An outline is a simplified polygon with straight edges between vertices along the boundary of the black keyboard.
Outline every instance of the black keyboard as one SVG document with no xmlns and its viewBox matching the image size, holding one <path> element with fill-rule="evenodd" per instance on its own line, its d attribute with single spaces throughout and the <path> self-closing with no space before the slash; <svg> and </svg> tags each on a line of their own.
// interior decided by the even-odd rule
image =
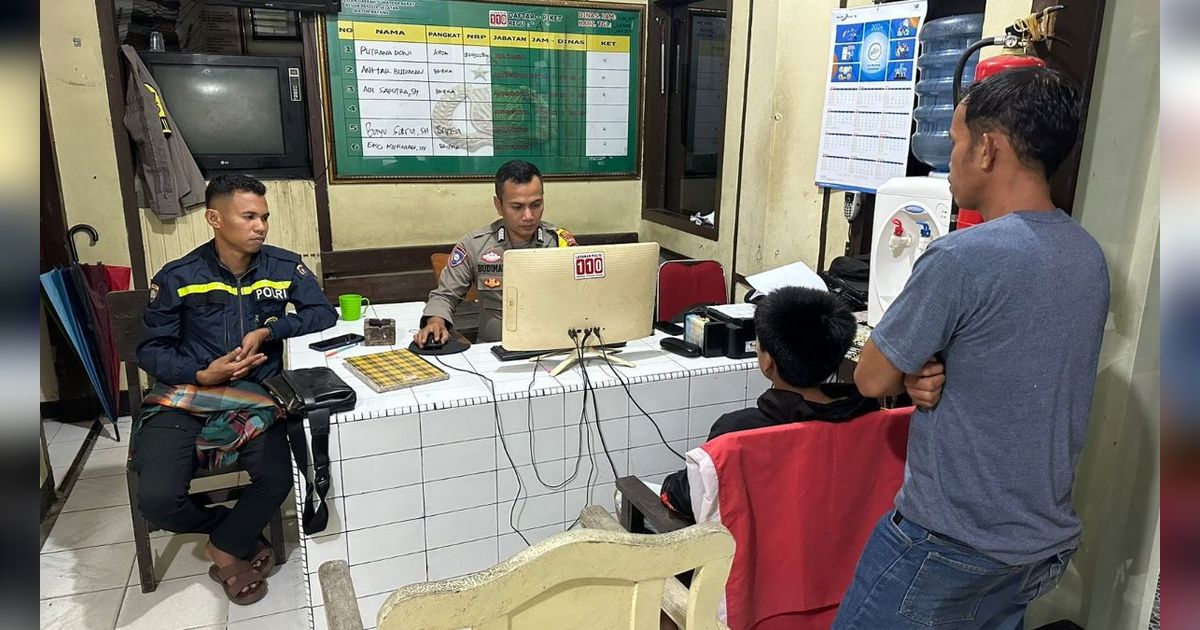
<svg viewBox="0 0 1200 630">
<path fill-rule="evenodd" d="M 573 352 L 575 348 L 566 348 L 559 350 L 529 351 L 510 351 L 497 344 L 491 348 L 491 352 L 501 361 L 512 361 L 529 359 L 541 355 L 558 352 L 562 353 Z M 611 350 L 625 347 L 625 342 L 609 344 L 600 347 Z"/>
</svg>

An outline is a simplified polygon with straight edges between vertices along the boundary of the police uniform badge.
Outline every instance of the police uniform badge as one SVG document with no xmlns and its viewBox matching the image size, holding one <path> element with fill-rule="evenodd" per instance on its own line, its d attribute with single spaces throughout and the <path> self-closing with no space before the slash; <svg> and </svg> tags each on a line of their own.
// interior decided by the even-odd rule
<svg viewBox="0 0 1200 630">
<path fill-rule="evenodd" d="M 502 258 L 500 254 L 494 251 L 490 251 L 480 256 L 481 262 L 486 263 L 496 263 L 501 262 Z"/>
<path fill-rule="evenodd" d="M 149 302 L 154 303 L 158 296 L 159 292 L 159 288 L 157 284 L 151 283 L 149 286 Z"/>
<path fill-rule="evenodd" d="M 303 263 L 297 265 L 296 271 L 298 275 L 303 276 L 308 275 L 309 271 Z"/>
<path fill-rule="evenodd" d="M 574 236 L 568 231 L 559 227 L 556 232 L 558 242 L 556 246 L 560 247 L 577 246 L 577 242 Z"/>
<path fill-rule="evenodd" d="M 494 276 L 489 276 L 481 278 L 481 283 L 485 289 L 499 289 L 502 285 L 502 281 L 500 277 Z"/>
<path fill-rule="evenodd" d="M 455 245 L 450 255 L 448 263 L 450 267 L 456 267 L 462 264 L 467 258 L 467 254 L 464 247 L 460 243 Z"/>
</svg>

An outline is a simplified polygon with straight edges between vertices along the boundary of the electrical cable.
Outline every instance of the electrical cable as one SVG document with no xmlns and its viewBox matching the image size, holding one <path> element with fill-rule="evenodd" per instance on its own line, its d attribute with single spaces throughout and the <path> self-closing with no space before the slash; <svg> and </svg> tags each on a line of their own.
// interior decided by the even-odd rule
<svg viewBox="0 0 1200 630">
<path fill-rule="evenodd" d="M 630 400 L 637 408 L 651 423 L 654 427 L 663 445 L 681 460 L 686 459 L 684 455 L 675 450 L 667 441 L 660 427 L 656 421 L 649 413 L 645 411 L 632 395 L 629 385 L 609 359 L 607 354 L 601 353 L 612 372 L 621 384 Z M 597 337 L 601 345 L 605 344 L 598 330 L 597 331 Z"/>
</svg>

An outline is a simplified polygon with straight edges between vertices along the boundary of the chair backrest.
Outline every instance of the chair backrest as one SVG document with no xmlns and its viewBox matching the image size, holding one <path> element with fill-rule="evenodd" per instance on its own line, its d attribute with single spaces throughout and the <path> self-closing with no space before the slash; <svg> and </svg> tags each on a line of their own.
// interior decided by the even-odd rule
<svg viewBox="0 0 1200 630">
<path fill-rule="evenodd" d="M 486 570 L 458 578 L 406 586 L 393 593 L 378 611 L 378 630 L 413 628 L 448 630 L 469 627 L 479 630 L 539 630 L 550 628 L 658 630 L 664 580 L 690 570 L 695 570 L 689 591 L 687 627 L 692 630 L 716 630 L 717 608 L 733 556 L 733 539 L 725 528 L 717 524 L 702 524 L 660 535 L 644 535 L 588 529 L 572 530 L 555 535 Z"/>
<path fill-rule="evenodd" d="M 670 321 L 687 308 L 701 303 L 722 304 L 729 302 L 724 272 L 720 263 L 714 260 L 700 260 L 687 259 L 663 262 L 659 267 L 655 321 Z"/>
<path fill-rule="evenodd" d="M 430 256 L 431 265 L 433 270 L 435 283 L 440 282 L 440 277 L 448 263 L 449 254 L 443 253 L 435 253 Z M 477 300 L 477 291 L 475 287 L 471 287 L 463 300 L 469 302 Z"/>
<path fill-rule="evenodd" d="M 125 364 L 131 416 L 137 417 L 143 395 L 137 362 L 136 350 L 141 338 L 143 326 L 143 315 L 150 293 L 146 290 L 130 290 L 128 291 L 114 291 L 107 294 L 110 325 L 118 357 Z"/>
<path fill-rule="evenodd" d="M 890 509 L 903 479 L 911 408 L 873 412 L 847 422 L 809 421 L 725 434 L 689 452 L 689 477 L 694 498 L 702 488 L 704 500 L 693 506 L 699 520 L 718 520 L 730 529 L 738 546 L 725 595 L 726 617 L 731 628 L 828 629 L 869 535 L 881 516 Z"/>
</svg>

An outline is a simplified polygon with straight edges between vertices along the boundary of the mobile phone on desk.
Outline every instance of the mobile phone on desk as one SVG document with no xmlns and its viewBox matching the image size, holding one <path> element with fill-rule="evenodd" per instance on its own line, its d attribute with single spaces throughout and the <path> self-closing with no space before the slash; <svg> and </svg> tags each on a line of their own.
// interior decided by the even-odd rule
<svg viewBox="0 0 1200 630">
<path fill-rule="evenodd" d="M 315 342 L 309 344 L 309 348 L 316 351 L 323 352 L 361 342 L 365 339 L 362 335 L 351 333 L 328 339 Z"/>
</svg>

